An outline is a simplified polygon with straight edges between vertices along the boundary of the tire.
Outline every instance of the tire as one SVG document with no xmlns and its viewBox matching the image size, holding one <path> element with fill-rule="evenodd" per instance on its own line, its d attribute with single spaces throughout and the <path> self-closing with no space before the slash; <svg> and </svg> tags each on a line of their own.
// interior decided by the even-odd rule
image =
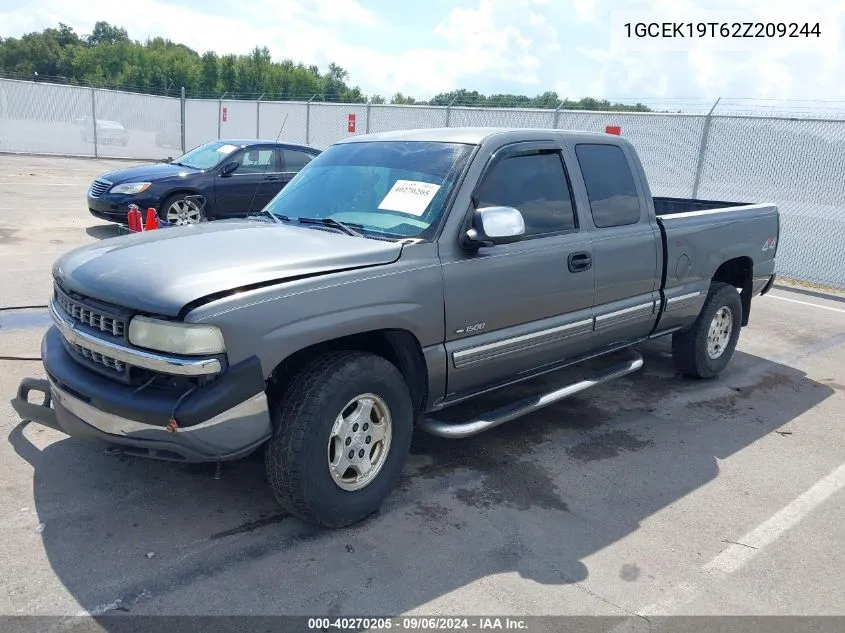
<svg viewBox="0 0 845 633">
<path fill-rule="evenodd" d="M 673 358 L 677 368 L 686 375 L 704 379 L 714 378 L 725 368 L 734 353 L 740 334 L 743 308 L 740 296 L 735 287 L 721 282 L 712 282 L 707 298 L 696 320 L 689 329 L 673 334 L 672 347 Z"/>
<path fill-rule="evenodd" d="M 346 351 L 328 353 L 315 359 L 296 375 L 283 396 L 274 402 L 271 408 L 274 432 L 265 449 L 265 465 L 269 482 L 275 497 L 283 508 L 298 518 L 321 527 L 340 528 L 359 522 L 377 510 L 397 484 L 408 455 L 413 428 L 413 405 L 407 385 L 398 369 L 382 357 L 367 353 Z M 377 414 L 385 406 L 390 420 L 381 430 L 383 440 L 367 441 L 364 422 L 353 428 L 352 420 L 366 420 L 354 414 L 360 410 L 348 406 L 364 398 L 371 400 L 373 395 L 378 401 L 373 401 L 373 412 Z M 343 472 L 350 474 L 341 485 L 337 475 L 332 474 L 331 462 L 348 458 L 347 449 L 358 459 L 366 445 L 374 464 L 369 480 L 351 467 Z M 377 416 L 369 418 L 372 424 L 368 430 L 374 438 Z M 348 413 L 341 424 L 340 418 L 343 412 Z"/>
<path fill-rule="evenodd" d="M 194 203 L 190 201 L 185 200 L 187 196 L 192 195 L 187 193 L 179 193 L 170 196 L 163 202 L 159 210 L 159 217 L 163 221 L 178 225 L 197 224 L 207 220 L 204 210 Z M 178 204 L 181 204 L 192 210 L 181 214 L 173 207 Z"/>
</svg>

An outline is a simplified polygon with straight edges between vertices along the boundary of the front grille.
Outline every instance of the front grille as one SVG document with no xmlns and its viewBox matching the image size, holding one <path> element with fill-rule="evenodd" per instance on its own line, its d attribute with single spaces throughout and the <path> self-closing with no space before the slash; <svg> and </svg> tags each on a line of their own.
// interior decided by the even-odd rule
<svg viewBox="0 0 845 633">
<path fill-rule="evenodd" d="M 75 352 L 84 358 L 90 361 L 104 366 L 118 373 L 123 374 L 126 369 L 126 364 L 123 362 L 75 344 L 70 344 Z"/>
<path fill-rule="evenodd" d="M 56 304 L 62 312 L 74 321 L 91 327 L 114 336 L 123 338 L 126 325 L 125 320 L 105 314 L 70 297 L 56 288 L 55 297 Z"/>
<path fill-rule="evenodd" d="M 107 191 L 111 188 L 111 183 L 98 179 L 92 183 L 89 191 L 91 198 L 97 198 Z"/>
</svg>

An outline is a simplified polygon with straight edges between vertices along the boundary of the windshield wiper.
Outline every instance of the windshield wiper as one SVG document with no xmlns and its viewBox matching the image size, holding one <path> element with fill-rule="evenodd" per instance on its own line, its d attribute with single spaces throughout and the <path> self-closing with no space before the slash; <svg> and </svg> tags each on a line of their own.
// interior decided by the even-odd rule
<svg viewBox="0 0 845 633">
<path fill-rule="evenodd" d="M 267 209 L 265 208 L 258 212 L 259 216 L 263 214 L 269 215 L 275 223 L 279 223 L 280 220 L 288 223 L 291 219 L 287 216 L 279 214 L 275 214 Z"/>
<path fill-rule="evenodd" d="M 306 224 L 317 224 L 333 228 L 337 228 L 348 235 L 358 237 L 363 237 L 362 234 L 355 230 L 355 228 L 363 228 L 363 225 L 347 223 L 341 222 L 333 218 L 319 218 L 301 217 L 297 219 L 299 223 Z"/>
</svg>

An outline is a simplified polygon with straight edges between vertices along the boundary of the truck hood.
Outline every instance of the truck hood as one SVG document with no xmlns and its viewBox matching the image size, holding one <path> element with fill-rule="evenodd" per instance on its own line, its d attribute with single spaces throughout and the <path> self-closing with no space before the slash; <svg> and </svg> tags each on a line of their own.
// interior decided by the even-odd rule
<svg viewBox="0 0 845 633">
<path fill-rule="evenodd" d="M 113 238 L 68 252 L 53 265 L 53 276 L 64 289 L 112 304 L 151 314 L 177 316 L 185 305 L 212 295 L 248 286 L 279 282 L 299 277 L 324 274 L 342 270 L 388 264 L 399 259 L 402 247 L 401 243 L 356 237 L 320 229 L 248 220 L 233 220 L 170 228 Z"/>
</svg>

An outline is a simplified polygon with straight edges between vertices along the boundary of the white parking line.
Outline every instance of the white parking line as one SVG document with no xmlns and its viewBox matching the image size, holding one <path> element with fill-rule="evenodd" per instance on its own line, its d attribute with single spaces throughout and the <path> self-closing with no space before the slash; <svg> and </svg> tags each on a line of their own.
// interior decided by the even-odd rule
<svg viewBox="0 0 845 633">
<path fill-rule="evenodd" d="M 828 310 L 843 313 L 845 313 L 845 309 L 843 309 L 826 306 L 821 305 L 814 303 L 792 299 L 774 295 L 766 295 L 772 298 L 794 303 L 800 304 L 804 305 Z"/>
<path fill-rule="evenodd" d="M 766 547 L 772 544 L 830 497 L 845 486 L 845 464 L 842 464 L 768 519 L 733 543 L 699 569 L 706 575 L 697 581 L 685 580 L 675 584 L 656 602 L 637 610 L 637 616 L 672 615 L 679 608 L 694 601 L 701 593 L 703 584 L 707 583 L 707 577 L 723 578 L 735 572 L 749 562 Z M 631 618 L 610 630 L 614 633 L 627 633 L 634 624 L 639 624 L 638 618 Z"/>
<path fill-rule="evenodd" d="M 845 463 L 836 469 L 767 520 L 741 538 L 724 550 L 702 568 L 705 572 L 733 573 L 754 557 L 758 552 L 779 538 L 808 514 L 845 485 Z"/>
</svg>

